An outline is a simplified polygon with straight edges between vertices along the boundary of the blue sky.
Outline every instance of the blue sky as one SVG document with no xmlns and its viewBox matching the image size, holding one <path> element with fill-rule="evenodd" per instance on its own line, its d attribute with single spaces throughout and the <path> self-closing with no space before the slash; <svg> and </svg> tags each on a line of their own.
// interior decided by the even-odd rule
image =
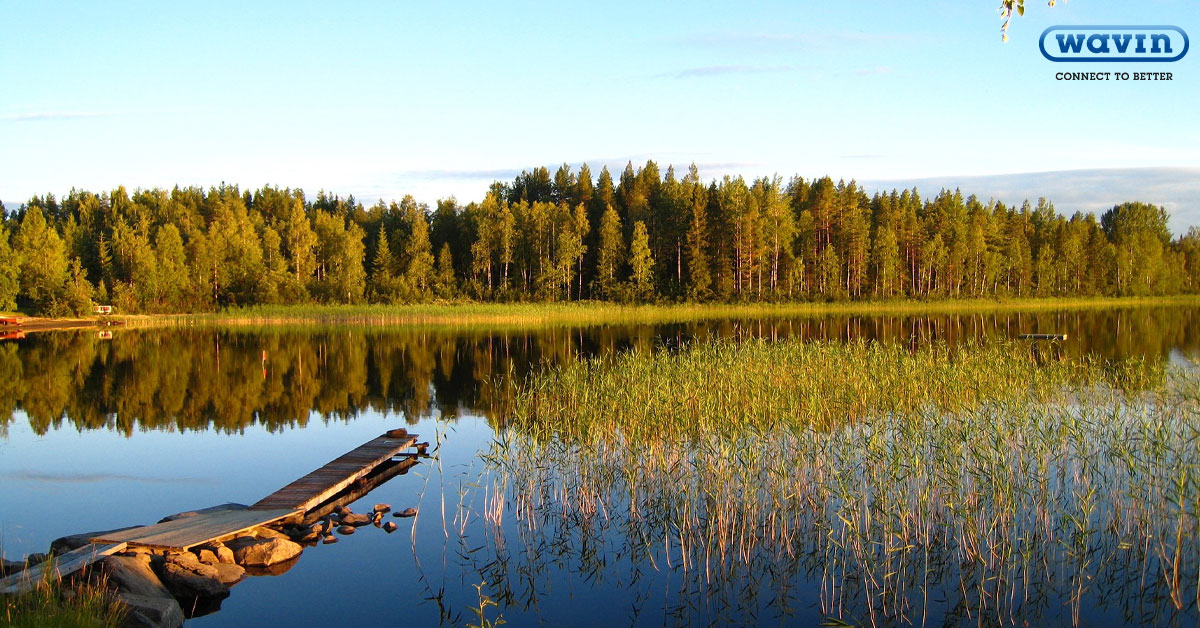
<svg viewBox="0 0 1200 628">
<path fill-rule="evenodd" d="M 1200 85 L 1195 52 L 1172 64 L 1052 64 L 1041 56 L 1036 41 L 1051 24 L 1173 24 L 1200 36 L 1200 6 L 1192 0 L 1069 0 L 1048 8 L 1043 0 L 1030 0 L 1025 17 L 1013 19 L 1008 44 L 1001 43 L 997 1 L 664 3 L 370 2 L 34 3 L 0 0 L 0 197 L 11 204 L 47 192 L 230 182 L 250 187 L 271 184 L 389 199 L 410 193 L 426 203 L 452 194 L 464 201 L 478 199 L 492 179 L 506 180 L 524 168 L 565 163 L 621 168 L 625 162 L 698 163 L 706 179 L 725 174 L 831 176 L 883 182 L 1087 169 L 1169 168 L 1186 182 L 1200 179 Z M 1080 65 L 1096 70 L 1171 70 L 1170 82 L 1060 82 L 1053 74 Z M 1160 195 L 1153 200 L 1198 225 L 1190 200 Z"/>
</svg>

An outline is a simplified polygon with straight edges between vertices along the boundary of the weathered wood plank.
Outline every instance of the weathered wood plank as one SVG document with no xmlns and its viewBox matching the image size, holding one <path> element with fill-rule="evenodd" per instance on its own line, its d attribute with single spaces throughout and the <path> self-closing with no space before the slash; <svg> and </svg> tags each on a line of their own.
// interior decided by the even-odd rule
<svg viewBox="0 0 1200 628">
<path fill-rule="evenodd" d="M 162 549 L 188 549 L 197 545 L 235 535 L 255 527 L 275 522 L 300 512 L 294 509 L 251 510 L 246 509 L 211 512 L 148 526 L 110 533 L 94 538 L 92 542 L 125 542 L 130 544 Z"/>
<path fill-rule="evenodd" d="M 335 510 L 336 506 L 349 504 L 368 494 L 375 489 L 398 475 L 406 474 L 410 468 L 419 464 L 415 459 L 407 459 L 397 462 L 389 462 L 379 466 L 370 474 L 358 480 L 329 501 L 323 502 L 307 512 L 304 519 L 304 523 L 312 523 L 319 520 Z"/>
<path fill-rule="evenodd" d="M 55 578 L 59 579 L 80 569 L 105 556 L 124 550 L 128 544 L 121 542 L 109 544 L 89 544 L 77 549 L 0 580 L 0 594 L 11 595 L 20 594 L 31 590 L 41 582 L 49 569 L 53 569 Z"/>
<path fill-rule="evenodd" d="M 290 508 L 308 511 L 331 498 L 400 452 L 411 447 L 416 443 L 418 436 L 402 430 L 393 430 L 368 442 L 289 484 L 254 504 L 251 509 L 267 509 Z"/>
</svg>

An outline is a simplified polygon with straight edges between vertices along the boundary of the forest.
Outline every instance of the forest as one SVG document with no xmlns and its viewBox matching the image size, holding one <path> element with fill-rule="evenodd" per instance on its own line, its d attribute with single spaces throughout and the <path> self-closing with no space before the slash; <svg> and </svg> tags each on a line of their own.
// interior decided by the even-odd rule
<svg viewBox="0 0 1200 628">
<path fill-rule="evenodd" d="M 0 219 L 0 309 L 58 316 L 87 313 L 94 304 L 110 304 L 123 313 L 201 312 L 252 304 L 328 304 L 487 301 L 751 302 L 1181 294 L 1200 292 L 1200 227 L 1172 238 L 1164 208 L 1141 202 L 1122 202 L 1101 214 L 1060 215 L 1046 198 L 1013 206 L 947 189 L 925 198 L 915 189 L 869 194 L 857 184 L 828 178 L 728 177 L 704 183 L 693 165 L 683 177 L 650 161 L 639 169 L 628 163 L 616 182 L 606 167 L 594 178 L 588 166 L 525 170 L 510 183 L 494 182 L 483 200 L 462 205 L 454 198 L 440 200 L 432 208 L 407 196 L 397 202 L 365 204 L 322 191 L 311 199 L 301 190 L 267 186 L 251 191 L 232 186 L 90 192 L 72 189 L 65 197 L 35 196 Z"/>
</svg>

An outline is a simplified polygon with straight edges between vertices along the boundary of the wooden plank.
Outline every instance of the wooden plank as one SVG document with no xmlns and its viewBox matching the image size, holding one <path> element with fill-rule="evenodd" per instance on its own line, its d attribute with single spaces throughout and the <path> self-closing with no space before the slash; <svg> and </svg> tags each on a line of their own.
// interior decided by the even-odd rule
<svg viewBox="0 0 1200 628">
<path fill-rule="evenodd" d="M 411 447 L 416 443 L 418 436 L 402 430 L 393 430 L 364 444 L 269 495 L 253 505 L 251 509 L 271 509 L 288 508 L 308 511 L 331 498 L 400 452 Z"/>
<path fill-rule="evenodd" d="M 128 544 L 122 542 L 109 544 L 89 544 L 46 561 L 35 566 L 0 580 L 0 594 L 13 595 L 28 592 L 37 586 L 44 578 L 48 569 L 54 569 L 54 578 L 59 579 L 89 565 L 102 557 L 124 550 Z"/>
<path fill-rule="evenodd" d="M 388 481 L 398 475 L 406 474 L 409 469 L 419 463 L 414 459 L 403 459 L 399 461 L 393 461 L 379 466 L 370 474 L 360 479 L 330 500 L 322 503 L 307 512 L 303 521 L 310 524 L 319 520 L 333 511 L 338 505 L 346 505 L 361 498 Z"/>
<path fill-rule="evenodd" d="M 254 510 L 243 509 L 205 513 L 153 525 L 110 533 L 94 538 L 92 542 L 125 542 L 131 545 L 150 547 L 160 549 L 188 549 L 194 546 L 236 535 L 249 529 L 274 522 L 300 513 L 295 509 Z"/>
</svg>

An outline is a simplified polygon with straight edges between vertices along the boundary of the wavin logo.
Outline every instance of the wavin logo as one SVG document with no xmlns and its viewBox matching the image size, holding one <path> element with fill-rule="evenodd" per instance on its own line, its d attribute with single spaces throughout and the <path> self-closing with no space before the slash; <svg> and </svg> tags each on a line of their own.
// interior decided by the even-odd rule
<svg viewBox="0 0 1200 628">
<path fill-rule="evenodd" d="M 1042 55 L 1053 62 L 1174 62 L 1183 58 L 1189 47 L 1189 37 L 1180 27 L 1168 25 L 1145 26 L 1129 25 L 1056 25 L 1048 28 L 1042 33 L 1039 43 Z"/>
</svg>

